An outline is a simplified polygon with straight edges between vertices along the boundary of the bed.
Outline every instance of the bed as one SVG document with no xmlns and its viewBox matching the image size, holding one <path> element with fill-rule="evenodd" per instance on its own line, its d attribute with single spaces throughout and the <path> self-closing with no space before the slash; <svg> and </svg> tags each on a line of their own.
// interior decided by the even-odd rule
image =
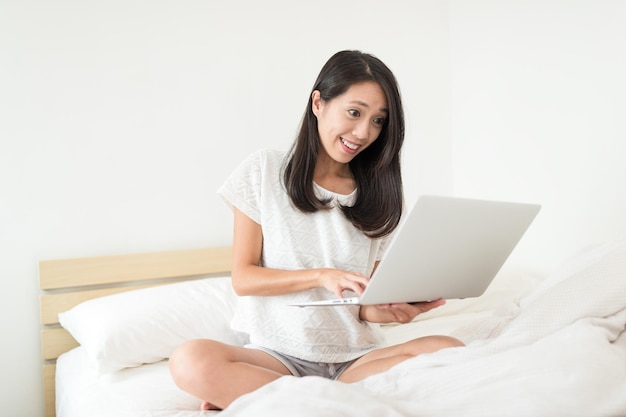
<svg viewBox="0 0 626 417">
<path fill-rule="evenodd" d="M 388 371 L 352 385 L 315 377 L 285 377 L 241 398 L 222 412 L 199 410 L 200 401 L 176 388 L 170 377 L 166 360 L 173 347 L 188 338 L 205 337 L 243 345 L 247 338 L 228 329 L 237 298 L 229 284 L 230 247 L 60 260 L 40 261 L 42 344 L 47 417 L 108 417 L 273 416 L 481 416 L 626 416 L 626 239 L 582 249 L 547 276 L 539 276 L 505 265 L 482 297 L 448 301 L 447 305 L 422 315 L 409 324 L 382 326 L 388 344 L 428 334 L 449 334 L 463 340 L 467 345 L 409 359 Z"/>
</svg>

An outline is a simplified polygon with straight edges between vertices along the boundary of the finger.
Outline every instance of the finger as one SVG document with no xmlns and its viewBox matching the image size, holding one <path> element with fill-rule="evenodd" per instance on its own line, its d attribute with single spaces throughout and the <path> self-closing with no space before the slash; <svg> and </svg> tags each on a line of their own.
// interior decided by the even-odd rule
<svg viewBox="0 0 626 417">
<path fill-rule="evenodd" d="M 392 306 L 390 311 L 394 314 L 395 320 L 396 322 L 403 323 L 409 322 L 411 320 L 415 317 L 415 313 L 414 315 L 413 312 L 409 312 L 399 306 Z"/>
<path fill-rule="evenodd" d="M 364 292 L 364 287 L 358 283 L 353 281 L 348 280 L 345 282 L 338 283 L 335 293 L 339 295 L 339 298 L 343 298 L 343 291 L 351 291 L 355 293 L 360 296 Z"/>
<path fill-rule="evenodd" d="M 433 309 L 440 306 L 444 305 L 447 301 L 444 299 L 437 299 L 439 300 L 435 300 L 427 302 L 421 302 L 413 304 L 412 305 L 420 310 L 421 313 L 424 313 Z"/>
<path fill-rule="evenodd" d="M 369 280 L 366 276 L 359 274 L 353 274 L 348 277 L 351 281 L 357 283 L 361 288 L 365 288 L 369 282 Z"/>
<path fill-rule="evenodd" d="M 363 292 L 367 283 L 367 282 L 363 283 L 363 282 L 359 280 L 355 280 L 348 278 L 347 283 L 346 281 L 344 289 L 348 289 L 353 291 L 359 295 L 361 295 Z"/>
</svg>

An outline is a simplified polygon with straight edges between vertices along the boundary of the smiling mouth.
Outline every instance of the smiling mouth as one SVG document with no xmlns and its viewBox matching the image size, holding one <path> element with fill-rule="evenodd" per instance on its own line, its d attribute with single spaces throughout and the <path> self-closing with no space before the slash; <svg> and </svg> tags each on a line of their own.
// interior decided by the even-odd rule
<svg viewBox="0 0 626 417">
<path fill-rule="evenodd" d="M 356 151 L 361 145 L 351 142 L 350 142 L 343 138 L 340 138 L 341 141 L 344 146 L 353 151 Z"/>
</svg>

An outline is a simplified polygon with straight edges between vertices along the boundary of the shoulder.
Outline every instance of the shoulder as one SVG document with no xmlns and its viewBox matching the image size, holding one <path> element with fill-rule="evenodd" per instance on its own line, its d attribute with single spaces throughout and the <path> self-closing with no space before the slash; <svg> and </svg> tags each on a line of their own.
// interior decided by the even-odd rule
<svg viewBox="0 0 626 417">
<path fill-rule="evenodd" d="M 281 180 L 285 162 L 288 152 L 269 149 L 260 149 L 249 154 L 239 165 L 231 175 L 231 177 L 240 187 L 243 182 L 248 189 L 263 190 L 266 192 L 271 188 L 282 189 Z"/>
<path fill-rule="evenodd" d="M 288 152 L 279 150 L 269 149 L 260 149 L 248 155 L 243 161 L 241 165 L 255 165 L 260 168 L 272 166 L 282 166 L 288 155 Z"/>
<path fill-rule="evenodd" d="M 282 165 L 288 156 L 288 152 L 280 150 L 272 149 L 260 149 L 253 154 L 251 154 L 259 160 L 267 164 L 278 165 Z"/>
</svg>

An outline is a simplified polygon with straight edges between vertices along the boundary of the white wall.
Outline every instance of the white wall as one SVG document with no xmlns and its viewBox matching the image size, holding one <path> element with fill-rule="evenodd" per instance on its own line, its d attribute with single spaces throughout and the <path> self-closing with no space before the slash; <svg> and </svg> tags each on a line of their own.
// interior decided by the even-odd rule
<svg viewBox="0 0 626 417">
<path fill-rule="evenodd" d="M 451 85 L 451 121 L 455 194 L 487 198 L 518 200 L 542 203 L 544 208 L 514 254 L 516 261 L 538 271 L 548 271 L 583 246 L 626 236 L 626 122 L 626 48 L 626 2 L 619 0 L 471 0 L 452 0 L 450 5 Z"/>
<path fill-rule="evenodd" d="M 451 190 L 447 3 L 434 0 L 396 1 L 392 8 L 372 0 L 357 2 L 323 0 L 307 3 L 286 0 L 246 1 L 70 1 L 0 0 L 0 309 L 2 342 L 0 346 L 0 411 L 5 417 L 42 415 L 38 314 L 37 260 L 195 247 L 230 243 L 231 217 L 214 193 L 229 171 L 246 155 L 260 147 L 286 148 L 292 141 L 316 74 L 330 54 L 345 48 L 361 49 L 378 55 L 395 71 L 402 88 L 407 114 L 407 141 L 404 156 L 408 200 L 423 192 L 445 192 Z"/>
</svg>

